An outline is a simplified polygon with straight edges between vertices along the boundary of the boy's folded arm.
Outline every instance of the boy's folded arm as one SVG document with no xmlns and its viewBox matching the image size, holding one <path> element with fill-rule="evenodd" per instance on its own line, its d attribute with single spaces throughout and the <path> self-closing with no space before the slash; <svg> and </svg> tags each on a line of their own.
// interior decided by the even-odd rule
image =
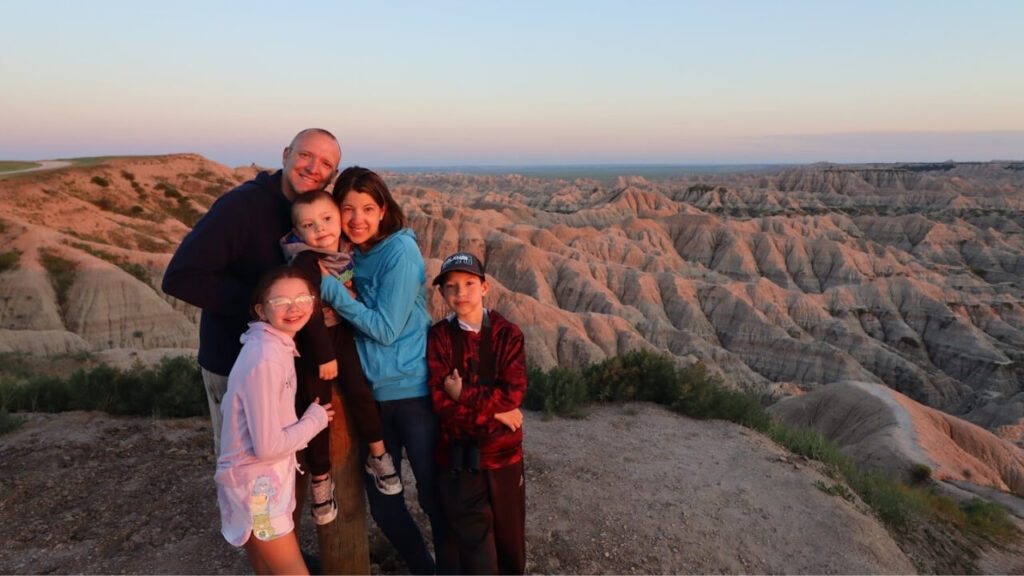
<svg viewBox="0 0 1024 576">
<path fill-rule="evenodd" d="M 464 385 L 458 402 L 479 414 L 478 422 L 483 425 L 492 419 L 496 413 L 506 412 L 518 408 L 522 403 L 527 388 L 524 341 L 521 330 L 515 329 L 508 333 L 504 345 L 499 345 L 495 355 L 496 379 L 494 386 Z"/>
<path fill-rule="evenodd" d="M 484 426 L 494 418 L 496 414 L 505 412 L 517 408 L 521 402 L 521 397 L 517 400 L 511 395 L 504 393 L 499 384 L 492 386 L 468 385 L 463 386 L 462 392 L 457 403 L 462 406 L 469 412 L 475 415 L 474 421 L 477 425 Z"/>
<path fill-rule="evenodd" d="M 444 377 L 440 376 L 447 370 L 447 366 L 443 363 L 436 359 L 436 354 L 432 354 L 433 347 L 428 341 L 428 363 L 430 363 L 431 369 L 428 385 L 434 410 L 443 426 L 456 428 L 465 432 L 474 430 L 480 426 L 478 413 L 464 405 L 453 400 L 445 389 L 444 384 Z"/>
<path fill-rule="evenodd" d="M 434 410 L 443 426 L 452 427 L 466 432 L 474 430 L 480 426 L 478 414 L 465 406 L 451 399 L 442 386 L 434 385 L 430 389 Z"/>
<path fill-rule="evenodd" d="M 517 409 L 514 409 L 506 412 L 497 413 L 494 415 L 494 419 L 501 423 L 513 431 L 514 431 L 522 427 L 523 417 L 521 410 Z"/>
</svg>

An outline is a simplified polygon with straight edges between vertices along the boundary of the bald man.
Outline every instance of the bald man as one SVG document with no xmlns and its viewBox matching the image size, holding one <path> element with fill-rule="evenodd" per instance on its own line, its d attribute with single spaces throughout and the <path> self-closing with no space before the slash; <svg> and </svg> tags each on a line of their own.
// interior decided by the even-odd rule
<svg viewBox="0 0 1024 576">
<path fill-rule="evenodd" d="M 228 375 L 241 348 L 239 337 L 247 328 L 251 295 L 259 278 L 268 270 L 285 262 L 278 240 L 291 229 L 290 204 L 298 195 L 326 188 L 336 175 L 341 158 L 340 146 L 334 135 L 324 129 L 312 128 L 299 132 L 282 152 L 283 168 L 274 173 L 264 172 L 219 197 L 184 239 L 169 263 L 162 282 L 164 292 L 202 309 L 198 358 L 208 399 L 213 429 L 215 454 L 219 456 L 222 418 L 220 403 L 226 391 Z"/>
</svg>

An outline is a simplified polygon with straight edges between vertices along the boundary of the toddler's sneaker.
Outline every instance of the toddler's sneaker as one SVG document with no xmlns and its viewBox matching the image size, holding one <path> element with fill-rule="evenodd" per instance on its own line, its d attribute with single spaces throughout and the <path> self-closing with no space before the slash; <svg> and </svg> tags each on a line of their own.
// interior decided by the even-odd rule
<svg viewBox="0 0 1024 576">
<path fill-rule="evenodd" d="M 334 494 L 334 484 L 332 476 L 329 476 L 321 481 L 312 481 L 312 498 L 311 511 L 315 524 L 320 525 L 324 525 L 333 521 L 337 517 L 338 508 Z"/>
<path fill-rule="evenodd" d="M 372 454 L 368 456 L 365 468 L 367 472 L 374 477 L 374 481 L 377 488 L 382 494 L 389 495 L 399 494 L 402 490 L 402 484 L 389 453 L 385 452 L 381 457 L 374 457 Z"/>
</svg>

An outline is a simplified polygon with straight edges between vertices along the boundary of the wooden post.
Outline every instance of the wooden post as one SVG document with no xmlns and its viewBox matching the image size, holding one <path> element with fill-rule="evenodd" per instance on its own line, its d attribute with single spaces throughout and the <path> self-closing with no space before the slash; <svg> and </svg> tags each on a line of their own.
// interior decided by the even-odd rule
<svg viewBox="0 0 1024 576">
<path fill-rule="evenodd" d="M 318 543 L 322 574 L 370 574 L 370 568 L 365 496 L 363 484 L 362 464 L 359 460 L 359 448 L 353 437 L 350 415 L 340 398 L 340 394 L 335 390 L 331 400 L 336 414 L 330 428 L 332 473 L 335 483 L 335 495 L 339 509 L 337 519 L 327 525 L 317 526 Z"/>
</svg>

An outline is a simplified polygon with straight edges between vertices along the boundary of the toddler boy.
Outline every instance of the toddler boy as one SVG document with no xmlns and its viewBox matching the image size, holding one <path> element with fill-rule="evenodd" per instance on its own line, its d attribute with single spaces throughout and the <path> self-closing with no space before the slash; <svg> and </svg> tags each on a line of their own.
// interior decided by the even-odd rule
<svg viewBox="0 0 1024 576">
<path fill-rule="evenodd" d="M 379 416 L 370 385 L 365 378 L 355 344 L 353 328 L 326 305 L 316 311 L 304 331 L 300 332 L 296 339 L 301 355 L 298 360 L 300 365 L 298 397 L 307 402 L 306 397 L 330 398 L 332 380 L 340 375 L 339 385 L 350 414 L 358 439 L 368 443 L 370 453 L 365 468 L 374 477 L 376 489 L 391 496 L 402 491 L 402 484 L 384 444 Z M 340 210 L 330 195 L 322 190 L 297 196 L 292 205 L 293 230 L 280 240 L 287 263 L 302 270 L 316 286 L 320 285 L 321 267 L 345 283 L 352 277 L 351 245 L 342 233 Z M 336 516 L 337 512 L 333 481 L 328 474 L 331 468 L 329 433 L 326 429 L 311 440 L 305 453 L 312 478 L 312 513 L 316 524 L 330 523 Z"/>
</svg>

